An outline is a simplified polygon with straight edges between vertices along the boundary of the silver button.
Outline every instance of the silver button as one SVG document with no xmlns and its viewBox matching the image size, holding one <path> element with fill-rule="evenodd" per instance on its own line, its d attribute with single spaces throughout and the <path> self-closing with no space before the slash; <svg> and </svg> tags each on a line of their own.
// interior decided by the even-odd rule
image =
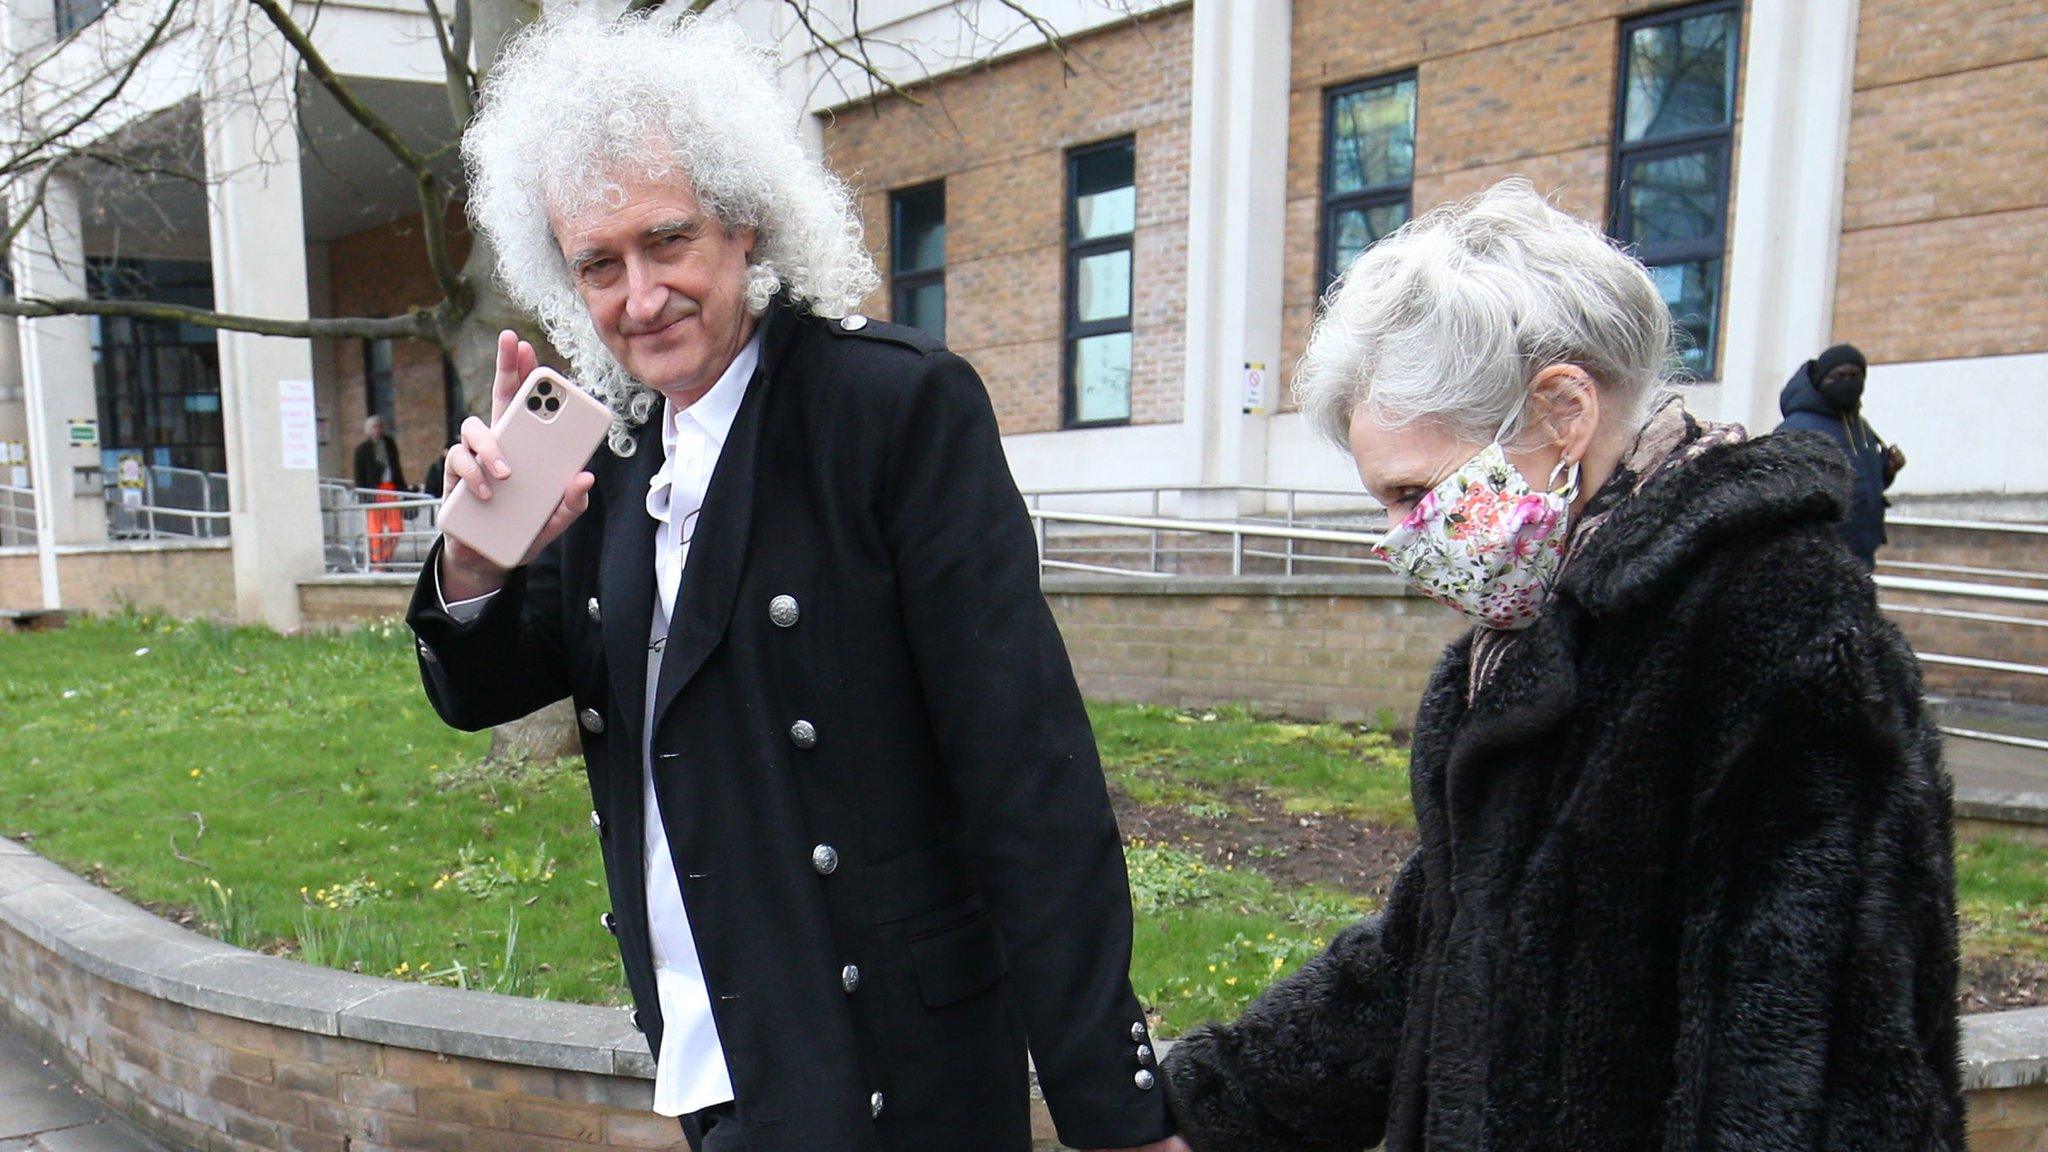
<svg viewBox="0 0 2048 1152">
<path fill-rule="evenodd" d="M 418 645 L 418 654 L 422 661 L 429 664 L 436 663 L 438 659 L 437 655 L 423 642 Z"/>
<path fill-rule="evenodd" d="M 1154 1055 L 1153 1050 L 1149 1044 L 1141 1044 L 1137 1047 L 1135 1055 L 1138 1063 L 1144 1067 L 1151 1067 L 1154 1062 Z"/>
<path fill-rule="evenodd" d="M 843 329 L 847 331 L 857 331 L 866 327 L 869 322 L 866 316 L 857 313 L 847 315 L 840 322 Z"/>
<path fill-rule="evenodd" d="M 818 736 L 815 726 L 807 720 L 799 720 L 792 724 L 789 730 L 789 736 L 794 745 L 801 749 L 810 749 L 815 747 L 818 741 Z"/>
<path fill-rule="evenodd" d="M 858 989 L 861 979 L 860 969 L 855 965 L 849 964 L 842 968 L 841 978 L 842 988 L 849 995 Z"/>
<path fill-rule="evenodd" d="M 800 615 L 799 604 L 795 597 L 785 594 L 776 596 L 770 601 L 769 614 L 772 623 L 779 628 L 789 628 L 797 623 Z"/>
<path fill-rule="evenodd" d="M 1134 1022 L 1130 1031 L 1131 1038 L 1134 1042 L 1143 1043 L 1147 1040 L 1147 1032 L 1145 1024 L 1142 1022 Z"/>
<path fill-rule="evenodd" d="M 606 912 L 601 914 L 600 921 L 601 925 L 607 932 L 616 934 L 617 930 L 615 918 L 611 912 Z"/>
<path fill-rule="evenodd" d="M 871 1118 L 879 1118 L 884 1109 L 885 1103 L 884 1093 L 877 1091 L 870 1096 L 870 1106 Z"/>
<path fill-rule="evenodd" d="M 1140 1069 L 1134 1074 L 1133 1081 L 1137 1088 L 1141 1090 L 1149 1090 L 1155 1085 L 1155 1078 L 1150 1070 Z"/>
<path fill-rule="evenodd" d="M 821 844 L 813 848 L 811 859 L 814 868 L 820 875 L 828 875 L 835 871 L 839 864 L 839 854 L 831 845 Z"/>
<path fill-rule="evenodd" d="M 587 613 L 592 622 L 597 623 L 601 623 L 601 609 L 599 600 L 593 596 L 587 603 Z"/>
<path fill-rule="evenodd" d="M 594 734 L 602 733 L 605 727 L 602 715 L 595 708 L 585 708 L 579 714 L 579 721 L 584 729 Z"/>
<path fill-rule="evenodd" d="M 599 812 L 593 809 L 590 813 L 590 823 L 593 829 L 601 832 L 603 828 L 603 821 Z"/>
</svg>

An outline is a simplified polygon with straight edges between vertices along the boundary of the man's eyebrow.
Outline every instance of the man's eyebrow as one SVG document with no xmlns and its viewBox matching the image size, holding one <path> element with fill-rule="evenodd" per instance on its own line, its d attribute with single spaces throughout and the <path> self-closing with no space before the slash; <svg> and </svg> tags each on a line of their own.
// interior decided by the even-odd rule
<svg viewBox="0 0 2048 1152">
<path fill-rule="evenodd" d="M 588 264 L 604 255 L 602 251 L 594 247 L 580 250 L 568 258 L 567 265 L 573 271 L 579 271 Z"/>
<path fill-rule="evenodd" d="M 655 224 L 646 230 L 645 237 L 652 239 L 657 239 L 672 235 L 679 235 L 687 239 L 701 231 L 703 222 L 701 214 Z"/>
</svg>

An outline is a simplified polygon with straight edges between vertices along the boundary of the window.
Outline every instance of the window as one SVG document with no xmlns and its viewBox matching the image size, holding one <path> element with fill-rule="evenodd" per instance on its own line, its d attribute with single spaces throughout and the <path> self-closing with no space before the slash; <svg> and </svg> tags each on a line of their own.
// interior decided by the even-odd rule
<svg viewBox="0 0 2048 1152">
<path fill-rule="evenodd" d="M 54 23 L 56 38 L 62 39 L 93 23 L 105 12 L 108 0 L 54 0 Z"/>
<path fill-rule="evenodd" d="M 892 316 L 895 322 L 920 328 L 942 343 L 945 337 L 945 202 L 943 181 L 897 192 L 891 195 L 891 258 Z"/>
<path fill-rule="evenodd" d="M 1068 158 L 1065 393 L 1065 423 L 1071 427 L 1127 421 L 1131 413 L 1133 235 L 1135 226 L 1135 144 L 1127 138 L 1073 150 Z"/>
<path fill-rule="evenodd" d="M 225 470 L 226 460 L 217 336 L 214 330 L 175 321 L 109 316 L 90 319 L 101 446 L 108 456 L 139 452 L 148 464 L 214 471 Z M 92 299 L 157 301 L 206 308 L 214 305 L 211 265 L 201 262 L 125 259 L 87 261 L 88 293 Z"/>
<path fill-rule="evenodd" d="M 1416 79 L 1413 72 L 1330 89 L 1327 94 L 1323 172 L 1323 210 L 1319 259 L 1319 288 L 1327 288 L 1363 250 L 1407 221 L 1411 213 L 1415 139 Z"/>
<path fill-rule="evenodd" d="M 364 364 L 364 395 L 366 416 L 379 416 L 383 418 L 387 435 L 396 431 L 395 378 L 393 358 L 393 342 L 389 339 L 370 339 L 363 342 Z"/>
<path fill-rule="evenodd" d="M 1681 333 L 1683 363 L 1696 377 L 1711 378 L 1714 374 L 1729 193 L 1736 76 L 1739 52 L 1739 0 L 1719 0 L 1625 22 L 1623 28 L 1611 199 L 1612 230 L 1647 266 Z"/>
</svg>

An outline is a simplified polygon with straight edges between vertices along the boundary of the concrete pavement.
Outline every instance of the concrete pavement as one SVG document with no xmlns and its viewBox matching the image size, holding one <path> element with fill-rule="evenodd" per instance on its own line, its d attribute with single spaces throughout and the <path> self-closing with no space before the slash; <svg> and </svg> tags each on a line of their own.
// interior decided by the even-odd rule
<svg viewBox="0 0 2048 1152">
<path fill-rule="evenodd" d="M 146 1137 L 72 1082 L 59 1063 L 49 1060 L 11 1030 L 0 1023 L 0 1152 L 176 1152 Z"/>
</svg>

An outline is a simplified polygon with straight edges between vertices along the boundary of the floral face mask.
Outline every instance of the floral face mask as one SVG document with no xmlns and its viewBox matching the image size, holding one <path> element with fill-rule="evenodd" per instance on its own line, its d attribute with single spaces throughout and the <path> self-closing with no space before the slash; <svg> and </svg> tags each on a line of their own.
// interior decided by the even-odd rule
<svg viewBox="0 0 2048 1152">
<path fill-rule="evenodd" d="M 1498 438 L 1423 497 L 1406 519 L 1383 537 L 1374 554 L 1401 573 L 1423 593 L 1487 627 L 1508 631 L 1526 628 L 1535 621 L 1563 562 L 1571 506 L 1579 491 L 1579 465 L 1560 463 L 1549 479 L 1551 491 L 1537 492 L 1507 459 Z"/>
</svg>

